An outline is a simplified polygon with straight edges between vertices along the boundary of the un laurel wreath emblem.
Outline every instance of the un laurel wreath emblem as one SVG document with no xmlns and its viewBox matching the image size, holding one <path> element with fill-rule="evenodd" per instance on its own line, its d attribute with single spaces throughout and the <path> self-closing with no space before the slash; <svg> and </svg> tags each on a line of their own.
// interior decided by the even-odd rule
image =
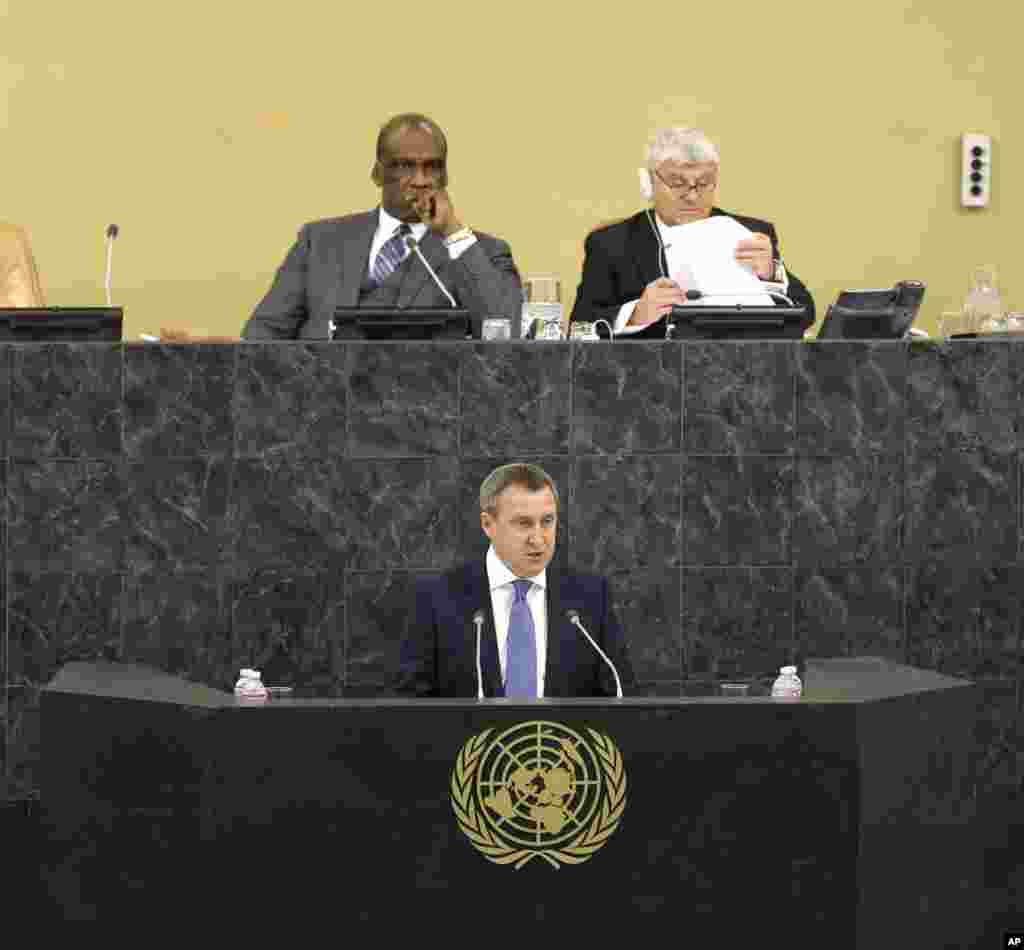
<svg viewBox="0 0 1024 950">
<path fill-rule="evenodd" d="M 558 723 L 532 720 L 497 733 L 491 728 L 471 737 L 460 750 L 451 777 L 451 801 L 459 826 L 477 850 L 495 864 L 512 864 L 517 870 L 534 858 L 542 858 L 557 869 L 563 864 L 583 864 L 604 845 L 617 828 L 626 804 L 626 777 L 621 754 L 610 738 L 589 728 L 586 737 Z"/>
</svg>

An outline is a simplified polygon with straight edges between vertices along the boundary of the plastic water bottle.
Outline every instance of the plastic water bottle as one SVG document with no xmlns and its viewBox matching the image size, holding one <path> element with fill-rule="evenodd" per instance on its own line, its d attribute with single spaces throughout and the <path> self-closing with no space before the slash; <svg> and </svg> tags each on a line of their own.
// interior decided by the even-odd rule
<svg viewBox="0 0 1024 950">
<path fill-rule="evenodd" d="M 993 268 L 979 267 L 974 272 L 971 287 L 964 301 L 963 310 L 967 320 L 967 325 L 982 333 L 1003 332 L 1007 329 L 1004 309 L 996 283 L 996 276 Z"/>
<path fill-rule="evenodd" d="M 798 699 L 802 696 L 802 684 L 797 674 L 797 666 L 782 666 L 779 675 L 772 685 L 771 694 L 773 698 Z"/>
<path fill-rule="evenodd" d="M 261 679 L 261 671 L 246 668 L 241 670 L 233 691 L 239 698 L 260 700 L 267 698 L 268 692 Z"/>
</svg>

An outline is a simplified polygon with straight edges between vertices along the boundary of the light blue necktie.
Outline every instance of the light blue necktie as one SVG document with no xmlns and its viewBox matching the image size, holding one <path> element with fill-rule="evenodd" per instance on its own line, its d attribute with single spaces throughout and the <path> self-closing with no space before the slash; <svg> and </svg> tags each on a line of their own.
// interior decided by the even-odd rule
<svg viewBox="0 0 1024 950">
<path fill-rule="evenodd" d="M 375 284 L 380 285 L 398 268 L 405 256 L 406 251 L 405 238 L 412 231 L 408 224 L 402 223 L 395 232 L 382 246 L 378 252 L 371 269 L 371 278 Z"/>
<path fill-rule="evenodd" d="M 536 636 L 533 618 L 526 598 L 533 581 L 518 578 L 514 583 L 514 597 L 511 610 L 506 647 L 506 671 L 505 696 L 535 698 L 537 694 L 537 667 Z"/>
</svg>

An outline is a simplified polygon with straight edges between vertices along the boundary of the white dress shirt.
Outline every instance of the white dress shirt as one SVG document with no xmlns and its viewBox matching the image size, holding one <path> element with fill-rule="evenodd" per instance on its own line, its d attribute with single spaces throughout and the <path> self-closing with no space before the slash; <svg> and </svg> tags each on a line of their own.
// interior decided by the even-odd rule
<svg viewBox="0 0 1024 950">
<path fill-rule="evenodd" d="M 664 249 L 669 275 L 688 271 L 685 261 L 675 259 L 672 250 L 674 235 L 687 224 L 670 226 L 665 224 L 655 212 L 651 212 L 651 216 L 656 222 Z M 615 321 L 614 331 L 616 335 L 634 333 L 644 329 L 644 326 L 627 325 L 640 299 L 629 301 L 621 306 Z M 767 291 L 777 290 L 785 294 L 788 288 L 788 277 L 783 269 L 783 283 L 777 283 L 761 280 Z"/>
<path fill-rule="evenodd" d="M 506 681 L 508 631 L 514 595 L 513 582 L 519 579 L 497 555 L 492 545 L 488 550 L 485 563 L 491 597 L 502 682 Z M 528 590 L 526 598 L 534 623 L 537 655 L 537 697 L 543 697 L 544 693 L 547 646 L 546 599 L 546 569 L 539 574 L 527 579 L 532 581 L 533 586 Z"/>
<path fill-rule="evenodd" d="M 382 207 L 379 207 L 378 224 L 371 245 L 368 266 L 368 273 L 372 272 L 373 265 L 381 248 L 394 234 L 403 222 L 393 216 Z M 471 236 L 447 246 L 450 259 L 455 260 L 477 240 L 475 236 Z M 410 226 L 412 236 L 417 242 L 421 241 L 426 233 L 428 226 L 422 222 L 411 223 L 406 222 Z M 403 252 L 402 260 L 411 252 L 407 246 Z"/>
</svg>

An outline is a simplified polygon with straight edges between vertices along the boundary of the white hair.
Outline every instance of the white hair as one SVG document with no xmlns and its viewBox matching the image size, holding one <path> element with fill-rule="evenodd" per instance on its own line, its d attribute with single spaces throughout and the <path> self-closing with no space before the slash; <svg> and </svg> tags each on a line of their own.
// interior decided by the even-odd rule
<svg viewBox="0 0 1024 950">
<path fill-rule="evenodd" d="M 653 196 L 653 184 L 651 180 L 650 171 L 665 161 L 672 160 L 684 163 L 702 162 L 721 163 L 717 146 L 699 128 L 669 127 L 659 129 L 652 140 L 646 147 L 646 166 L 640 170 L 641 192 L 644 198 L 650 200 Z"/>
</svg>

